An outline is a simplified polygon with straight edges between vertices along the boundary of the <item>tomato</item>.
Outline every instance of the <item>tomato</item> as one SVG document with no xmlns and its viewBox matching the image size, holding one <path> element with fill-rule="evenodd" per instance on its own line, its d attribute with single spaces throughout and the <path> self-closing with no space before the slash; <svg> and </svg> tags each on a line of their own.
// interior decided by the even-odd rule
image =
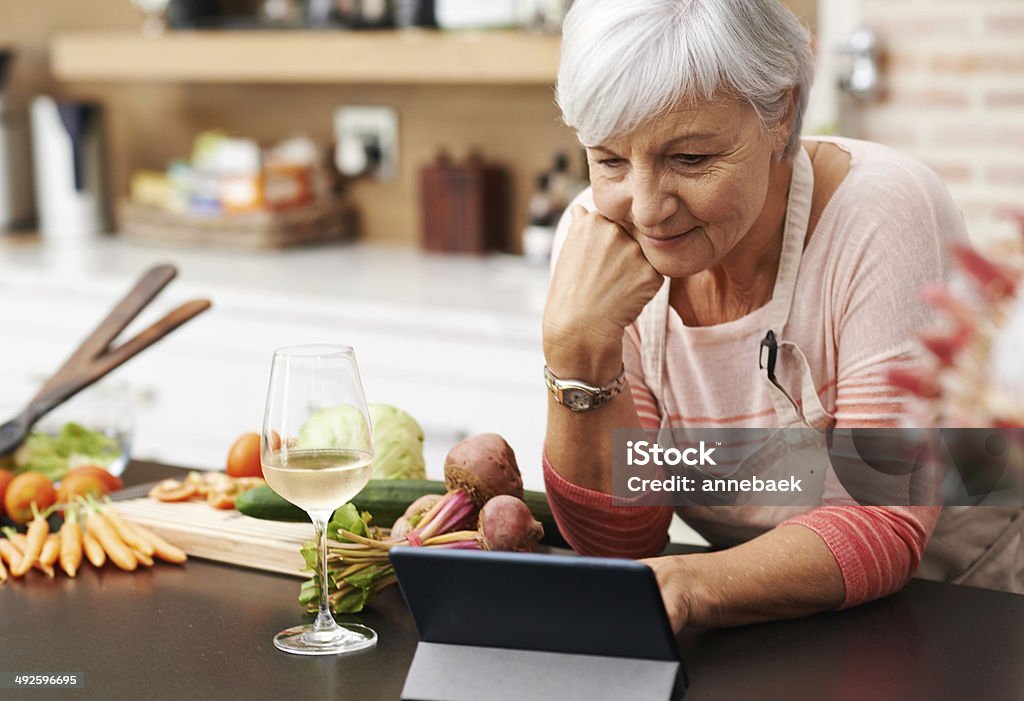
<svg viewBox="0 0 1024 701">
<path fill-rule="evenodd" d="M 110 490 L 99 476 L 76 470 L 71 472 L 62 480 L 57 493 L 57 501 L 64 503 L 74 502 L 77 496 L 86 497 L 90 495 L 99 499 Z"/>
<path fill-rule="evenodd" d="M 86 474 L 96 476 L 104 485 L 107 492 L 115 491 L 123 488 L 123 482 L 121 478 L 112 474 L 104 468 L 94 465 L 84 465 L 75 468 L 69 471 L 65 478 L 69 477 L 76 474 Z"/>
<path fill-rule="evenodd" d="M 24 524 L 33 519 L 31 506 L 34 502 L 39 510 L 44 511 L 56 502 L 56 492 L 53 485 L 47 477 L 39 473 L 33 472 L 25 472 L 14 477 L 9 484 L 4 497 L 4 507 L 9 517 L 18 524 Z"/>
<path fill-rule="evenodd" d="M 4 512 L 4 496 L 9 484 L 14 478 L 14 474 L 10 470 L 4 469 L 0 469 L 0 516 L 2 516 Z"/>
<path fill-rule="evenodd" d="M 228 455 L 226 469 L 227 474 L 233 477 L 262 477 L 262 471 L 260 451 L 260 435 L 256 433 L 247 433 L 242 435 L 233 443 Z"/>
</svg>

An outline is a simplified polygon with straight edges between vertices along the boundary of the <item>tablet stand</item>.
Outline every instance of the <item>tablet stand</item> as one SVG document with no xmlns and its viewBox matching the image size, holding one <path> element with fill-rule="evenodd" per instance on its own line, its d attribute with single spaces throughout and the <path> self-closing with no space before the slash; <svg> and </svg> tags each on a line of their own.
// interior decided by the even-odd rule
<svg viewBox="0 0 1024 701">
<path fill-rule="evenodd" d="M 673 688 L 680 674 L 680 662 L 669 661 L 446 644 L 420 641 L 402 692 L 402 699 L 410 701 L 519 701 L 526 699 L 587 699 L 593 701 L 620 701 L 631 698 L 668 701 L 673 698 Z M 680 696 L 685 687 L 680 679 Z"/>
</svg>

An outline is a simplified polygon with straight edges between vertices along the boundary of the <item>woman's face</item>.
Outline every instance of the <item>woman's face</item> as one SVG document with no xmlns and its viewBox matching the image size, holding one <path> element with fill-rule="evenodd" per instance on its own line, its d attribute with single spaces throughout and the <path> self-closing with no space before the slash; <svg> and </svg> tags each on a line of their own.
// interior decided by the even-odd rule
<svg viewBox="0 0 1024 701">
<path fill-rule="evenodd" d="M 595 204 L 602 215 L 622 225 L 638 242 L 650 264 L 662 275 L 675 278 L 689 276 L 719 263 L 751 230 L 765 206 L 772 161 L 786 143 L 781 131 L 765 132 L 750 104 L 732 99 L 685 106 L 649 122 L 630 134 L 587 148 Z"/>
</svg>

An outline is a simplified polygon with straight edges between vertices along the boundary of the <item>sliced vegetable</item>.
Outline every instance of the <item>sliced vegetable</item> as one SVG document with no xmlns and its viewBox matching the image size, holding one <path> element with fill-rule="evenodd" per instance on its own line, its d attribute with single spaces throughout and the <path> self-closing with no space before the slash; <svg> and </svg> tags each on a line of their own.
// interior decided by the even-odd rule
<svg viewBox="0 0 1024 701">
<path fill-rule="evenodd" d="M 187 500 L 194 496 L 198 493 L 198 486 L 194 483 L 187 482 L 183 483 L 173 479 L 169 479 L 161 482 L 152 488 L 148 494 L 149 497 L 164 502 L 175 502 Z"/>
</svg>

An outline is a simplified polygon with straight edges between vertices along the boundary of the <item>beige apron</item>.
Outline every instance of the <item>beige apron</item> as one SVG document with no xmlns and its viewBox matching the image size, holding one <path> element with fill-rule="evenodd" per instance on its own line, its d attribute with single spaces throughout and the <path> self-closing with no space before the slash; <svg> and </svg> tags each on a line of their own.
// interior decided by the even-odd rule
<svg viewBox="0 0 1024 701">
<path fill-rule="evenodd" d="M 794 162 L 778 273 L 769 307 L 769 329 L 761 345 L 756 366 L 752 367 L 767 385 L 780 427 L 807 427 L 821 430 L 834 425 L 834 417 L 822 406 L 806 357 L 796 345 L 785 340 L 784 333 L 792 303 L 809 221 L 814 180 L 813 167 L 805 150 L 800 149 Z M 918 577 L 1024 593 L 1024 510 L 1016 507 L 977 506 L 944 508 L 917 573 Z M 744 507 L 698 506 L 679 509 L 685 520 L 715 545 L 729 545 L 754 537 L 787 518 L 807 511 L 807 507 Z M 658 403 L 662 415 L 660 441 L 672 445 L 669 417 L 672 413 L 665 405 L 664 387 L 666 332 L 669 309 L 670 281 L 667 277 L 662 287 L 638 318 L 641 345 L 641 359 L 645 381 Z M 799 402 L 787 391 L 775 373 L 779 353 L 786 353 L 790 364 L 801 377 Z"/>
</svg>

